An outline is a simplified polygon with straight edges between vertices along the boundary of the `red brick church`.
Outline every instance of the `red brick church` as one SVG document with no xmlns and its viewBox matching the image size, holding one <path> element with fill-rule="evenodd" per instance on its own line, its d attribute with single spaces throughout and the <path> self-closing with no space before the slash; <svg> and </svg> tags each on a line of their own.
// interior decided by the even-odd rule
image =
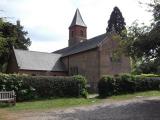
<svg viewBox="0 0 160 120">
<path fill-rule="evenodd" d="M 55 51 L 52 53 L 38 52 L 34 51 L 30 51 L 15 49 L 14 48 L 13 53 L 9 62 L 7 72 L 10 73 L 23 73 L 33 75 L 35 75 L 61 76 L 74 75 L 79 74 L 84 76 L 88 79 L 88 83 L 90 84 L 92 88 L 95 88 L 98 81 L 102 75 L 106 75 L 108 74 L 112 75 L 122 73 L 127 73 L 131 71 L 130 63 L 130 59 L 122 54 L 117 61 L 113 59 L 113 53 L 114 51 L 117 47 L 117 41 L 113 40 L 110 33 L 105 33 L 94 37 L 90 39 L 87 39 L 87 27 L 83 20 L 81 15 L 78 9 L 77 9 L 72 22 L 70 26 L 69 27 L 69 36 L 68 47 Z"/>
</svg>

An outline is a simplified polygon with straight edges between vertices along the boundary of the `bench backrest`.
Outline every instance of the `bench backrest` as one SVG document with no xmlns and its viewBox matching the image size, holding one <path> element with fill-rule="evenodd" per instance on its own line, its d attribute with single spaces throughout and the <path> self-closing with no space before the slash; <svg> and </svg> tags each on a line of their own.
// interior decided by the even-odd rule
<svg viewBox="0 0 160 120">
<path fill-rule="evenodd" d="M 11 99 L 15 97 L 15 92 L 13 91 L 0 91 L 0 99 Z"/>
</svg>

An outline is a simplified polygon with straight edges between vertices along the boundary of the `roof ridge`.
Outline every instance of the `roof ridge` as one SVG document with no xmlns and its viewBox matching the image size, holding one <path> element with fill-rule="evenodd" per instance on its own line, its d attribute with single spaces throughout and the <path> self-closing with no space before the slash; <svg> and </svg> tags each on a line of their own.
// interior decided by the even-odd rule
<svg viewBox="0 0 160 120">
<path fill-rule="evenodd" d="M 14 48 L 14 50 L 22 51 L 29 52 L 31 52 L 42 53 L 47 54 L 54 54 L 47 52 L 35 51 L 29 50 L 17 49 Z M 62 54 L 54 53 L 55 54 L 60 55 Z"/>
<path fill-rule="evenodd" d="M 72 48 L 81 44 L 85 44 L 86 42 L 90 42 L 91 40 L 99 37 L 106 34 L 107 33 L 103 33 L 103 34 L 98 35 L 94 37 L 92 37 L 83 42 L 81 42 L 72 46 L 63 48 L 52 52 L 53 53 L 64 49 L 71 48 Z"/>
<path fill-rule="evenodd" d="M 97 37 L 102 36 L 100 35 L 105 35 L 107 33 L 103 33 L 103 34 L 98 35 L 94 37 L 92 37 L 89 39 L 87 40 L 90 40 Z M 84 42 L 85 42 L 85 41 L 84 40 Z"/>
<path fill-rule="evenodd" d="M 104 34 L 98 35 L 94 37 L 89 39 L 86 41 L 75 45 L 70 47 L 63 48 L 59 50 L 52 52 L 54 53 L 58 53 L 62 55 L 62 57 L 69 55 L 74 54 L 81 52 L 86 51 L 90 49 L 92 49 L 100 46 L 97 45 L 99 45 L 101 41 L 103 41 L 107 34 L 105 32 Z"/>
<path fill-rule="evenodd" d="M 98 47 L 103 44 L 104 40 L 109 37 L 109 34 L 106 34 L 106 37 L 101 41 L 97 44 Z"/>
</svg>

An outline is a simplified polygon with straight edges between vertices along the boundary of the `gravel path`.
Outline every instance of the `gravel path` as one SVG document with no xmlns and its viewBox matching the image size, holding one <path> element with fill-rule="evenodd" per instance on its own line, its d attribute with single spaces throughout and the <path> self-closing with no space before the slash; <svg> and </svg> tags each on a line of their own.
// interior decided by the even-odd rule
<svg viewBox="0 0 160 120">
<path fill-rule="evenodd" d="M 18 120 L 160 120 L 160 97 L 153 97 L 151 98 L 139 98 L 132 100 L 108 103 L 106 102 L 102 104 L 97 105 L 77 107 L 64 109 L 62 110 L 53 110 L 34 112 L 25 112 L 21 113 L 17 116 L 18 118 Z"/>
</svg>

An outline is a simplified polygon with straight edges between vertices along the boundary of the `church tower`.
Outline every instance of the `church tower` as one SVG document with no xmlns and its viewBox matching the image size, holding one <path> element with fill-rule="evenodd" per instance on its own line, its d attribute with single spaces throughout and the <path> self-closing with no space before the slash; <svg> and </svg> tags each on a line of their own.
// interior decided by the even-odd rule
<svg viewBox="0 0 160 120">
<path fill-rule="evenodd" d="M 79 9 L 77 9 L 75 13 L 74 17 L 71 24 L 69 28 L 69 43 L 68 41 L 69 46 L 72 46 L 76 44 L 87 40 L 87 27 L 83 20 L 81 15 L 79 11 Z"/>
</svg>

